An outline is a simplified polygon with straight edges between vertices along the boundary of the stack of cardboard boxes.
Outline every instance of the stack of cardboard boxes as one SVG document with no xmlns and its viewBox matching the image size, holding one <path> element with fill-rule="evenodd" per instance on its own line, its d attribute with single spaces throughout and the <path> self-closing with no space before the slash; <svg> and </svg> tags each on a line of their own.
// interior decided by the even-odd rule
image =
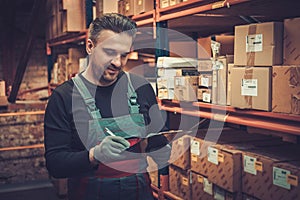
<svg viewBox="0 0 300 200">
<path fill-rule="evenodd" d="M 269 111 L 284 113 L 300 114 L 300 105 L 299 101 L 300 87 L 299 81 L 300 73 L 300 51 L 297 45 L 300 41 L 296 33 L 297 27 L 300 28 L 300 18 L 296 19 L 287 19 L 283 22 L 272 22 L 239 26 L 235 27 L 235 40 L 234 67 L 231 71 L 231 105 L 240 108 L 248 108 Z"/>
<path fill-rule="evenodd" d="M 278 137 L 256 134 L 229 128 L 222 129 L 209 129 L 199 130 L 197 137 L 184 136 L 173 142 L 170 161 L 169 184 L 170 192 L 175 195 L 183 199 L 223 199 L 227 200 L 232 199 L 273 199 L 275 200 L 284 198 L 291 199 L 296 199 L 300 197 L 300 192 L 298 184 L 299 168 L 300 157 L 294 153 L 300 150 L 298 146 L 284 142 Z"/>
<path fill-rule="evenodd" d="M 47 3 L 47 27 L 46 36 L 47 40 L 56 38 L 60 36 L 65 35 L 70 32 L 75 32 L 84 31 L 86 28 L 86 18 L 85 1 L 77 0 L 70 1 L 66 0 L 48 0 Z"/>
</svg>

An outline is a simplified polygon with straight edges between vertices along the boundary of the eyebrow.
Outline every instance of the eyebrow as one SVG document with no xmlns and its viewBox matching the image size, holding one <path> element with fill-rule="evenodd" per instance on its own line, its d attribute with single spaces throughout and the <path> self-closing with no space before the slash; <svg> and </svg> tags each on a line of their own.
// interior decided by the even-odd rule
<svg viewBox="0 0 300 200">
<path fill-rule="evenodd" d="M 108 48 L 102 48 L 105 50 L 113 51 L 117 52 L 117 50 L 116 49 Z M 126 54 L 128 54 L 132 52 L 130 51 L 125 51 L 127 52 L 122 52 L 121 55 Z"/>
</svg>

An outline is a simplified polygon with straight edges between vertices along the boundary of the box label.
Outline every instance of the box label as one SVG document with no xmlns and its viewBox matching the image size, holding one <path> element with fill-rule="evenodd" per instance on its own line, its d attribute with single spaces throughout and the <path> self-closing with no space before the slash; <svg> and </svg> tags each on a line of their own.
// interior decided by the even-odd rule
<svg viewBox="0 0 300 200">
<path fill-rule="evenodd" d="M 197 180 L 199 183 L 203 183 L 204 181 L 204 177 L 200 175 L 197 175 Z"/>
<path fill-rule="evenodd" d="M 207 178 L 203 178 L 203 182 L 204 186 L 203 191 L 211 195 L 213 195 L 213 184 L 210 182 L 209 182 Z"/>
<path fill-rule="evenodd" d="M 246 52 L 261 52 L 263 49 L 263 35 L 261 34 L 256 34 L 252 35 L 247 35 L 246 38 Z"/>
<path fill-rule="evenodd" d="M 290 171 L 276 167 L 273 167 L 273 184 L 278 186 L 289 190 L 291 189 L 291 185 L 287 182 L 287 175 L 291 174 L 290 173 Z"/>
<path fill-rule="evenodd" d="M 220 164 L 219 163 L 218 156 L 218 149 L 212 147 L 208 147 L 208 161 L 216 165 Z"/>
<path fill-rule="evenodd" d="M 200 82 L 201 86 L 208 87 L 209 87 L 210 84 L 208 83 L 210 82 L 209 79 L 210 78 L 205 77 L 201 77 L 201 84 Z"/>
<path fill-rule="evenodd" d="M 256 158 L 250 156 L 244 155 L 243 159 L 244 165 L 244 171 L 251 174 L 256 175 L 257 175 L 257 171 L 255 167 L 256 159 Z"/>
<path fill-rule="evenodd" d="M 209 93 L 204 93 L 202 94 L 203 96 L 203 100 L 204 102 L 208 102 L 208 104 L 211 100 L 211 94 Z"/>
<path fill-rule="evenodd" d="M 200 154 L 200 142 L 198 141 L 192 140 L 191 143 L 191 151 L 190 149 L 191 154 L 199 156 Z"/>
<path fill-rule="evenodd" d="M 258 80 L 256 79 L 242 79 L 241 88 L 241 95 L 244 96 L 258 96 Z"/>
</svg>

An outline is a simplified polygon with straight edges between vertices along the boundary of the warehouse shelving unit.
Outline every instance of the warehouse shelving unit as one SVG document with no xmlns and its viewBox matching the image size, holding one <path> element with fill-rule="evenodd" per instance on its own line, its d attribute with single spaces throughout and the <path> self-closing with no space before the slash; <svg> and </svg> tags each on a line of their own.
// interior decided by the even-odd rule
<svg viewBox="0 0 300 200">
<path fill-rule="evenodd" d="M 276 0 L 221 0 L 223 1 L 210 0 L 206 1 L 202 0 L 190 0 L 165 8 L 159 8 L 160 0 L 156 0 L 156 9 L 132 17 L 137 23 L 139 27 L 153 27 L 153 40 L 156 40 L 156 28 L 163 24 L 167 24 L 168 28 L 173 29 L 188 35 L 192 35 L 198 37 L 205 37 L 222 33 L 228 33 L 233 34 L 235 25 L 281 20 L 288 18 L 299 17 L 300 2 L 291 0 L 284 1 Z M 240 125 L 252 127 L 289 134 L 297 137 L 300 136 L 300 115 L 282 114 L 262 111 L 237 109 L 230 106 L 215 105 L 201 102 L 186 102 L 185 105 L 188 105 L 188 109 L 181 107 L 181 102 L 173 100 L 159 100 L 160 108 L 170 113 L 179 113 L 185 115 L 230 123 Z M 82 32 L 70 34 L 65 36 L 47 41 L 48 48 L 71 43 L 85 42 L 87 38 L 87 33 L 84 29 Z M 167 191 L 161 191 L 157 186 L 152 186 L 156 198 L 161 199 L 181 199 Z M 48 51 L 50 56 L 52 51 Z"/>
</svg>

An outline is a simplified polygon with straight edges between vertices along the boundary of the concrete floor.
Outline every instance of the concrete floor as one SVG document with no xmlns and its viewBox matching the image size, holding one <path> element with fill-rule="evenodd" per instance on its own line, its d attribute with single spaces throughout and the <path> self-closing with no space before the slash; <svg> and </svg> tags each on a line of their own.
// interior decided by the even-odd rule
<svg viewBox="0 0 300 200">
<path fill-rule="evenodd" d="M 0 200 L 67 200 L 67 198 L 65 197 L 59 197 L 56 192 L 55 189 L 50 181 L 37 181 L 35 182 L 29 182 L 25 184 L 14 184 L 0 185 Z"/>
</svg>

